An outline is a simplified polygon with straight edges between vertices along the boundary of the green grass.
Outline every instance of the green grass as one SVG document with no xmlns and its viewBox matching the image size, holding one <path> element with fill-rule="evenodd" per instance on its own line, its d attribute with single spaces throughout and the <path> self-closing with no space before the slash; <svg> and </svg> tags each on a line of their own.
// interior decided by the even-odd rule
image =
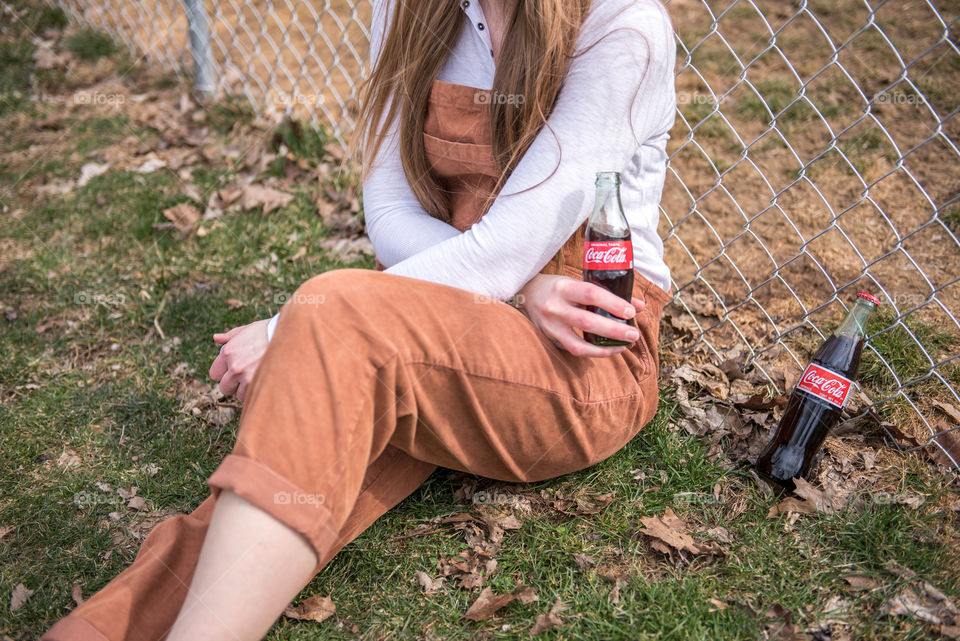
<svg viewBox="0 0 960 641">
<path fill-rule="evenodd" d="M 869 330 L 872 335 L 870 343 L 883 360 L 865 350 L 861 366 L 860 381 L 881 391 L 888 392 L 896 388 L 896 380 L 907 382 L 926 374 L 931 365 L 930 359 L 925 355 L 920 345 L 938 362 L 947 355 L 956 351 L 960 341 L 948 328 L 942 328 L 919 317 L 919 310 L 904 317 L 900 323 L 895 324 L 896 314 L 892 307 L 882 306 L 874 314 L 870 322 Z"/>
<path fill-rule="evenodd" d="M 946 208 L 940 215 L 941 219 L 945 225 L 955 233 L 960 233 L 960 205 L 955 204 Z"/>
<path fill-rule="evenodd" d="M 96 29 L 86 28 L 78 31 L 67 38 L 66 44 L 71 53 L 79 58 L 89 61 L 94 61 L 111 55 L 117 51 L 116 45 L 109 35 Z"/>
<path fill-rule="evenodd" d="M 35 48 L 28 40 L 0 40 L 0 116 L 10 112 L 20 107 L 27 101 L 30 79 L 30 68 Z"/>
</svg>

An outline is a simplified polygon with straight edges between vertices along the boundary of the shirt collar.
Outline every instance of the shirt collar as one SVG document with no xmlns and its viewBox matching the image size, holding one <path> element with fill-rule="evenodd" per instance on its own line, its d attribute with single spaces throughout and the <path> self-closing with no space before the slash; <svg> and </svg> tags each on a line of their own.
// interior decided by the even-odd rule
<svg viewBox="0 0 960 641">
<path fill-rule="evenodd" d="M 492 57 L 492 41 L 489 34 L 489 27 L 478 0 L 460 0 L 460 6 L 470 23 L 474 33 L 481 39 Z"/>
</svg>

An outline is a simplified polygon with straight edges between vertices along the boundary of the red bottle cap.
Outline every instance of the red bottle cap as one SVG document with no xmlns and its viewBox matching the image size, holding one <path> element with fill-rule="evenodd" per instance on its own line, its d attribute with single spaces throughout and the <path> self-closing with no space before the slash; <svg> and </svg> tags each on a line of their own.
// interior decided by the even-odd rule
<svg viewBox="0 0 960 641">
<path fill-rule="evenodd" d="M 858 298 L 862 298 L 869 301 L 875 305 L 880 305 L 880 299 L 866 292 L 859 292 L 857 295 Z"/>
</svg>

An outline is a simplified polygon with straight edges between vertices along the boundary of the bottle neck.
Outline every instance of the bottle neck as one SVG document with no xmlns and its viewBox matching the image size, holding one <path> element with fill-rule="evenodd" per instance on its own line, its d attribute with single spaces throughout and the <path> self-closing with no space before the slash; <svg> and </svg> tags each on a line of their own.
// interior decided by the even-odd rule
<svg viewBox="0 0 960 641">
<path fill-rule="evenodd" d="M 619 183 L 598 182 L 596 189 L 596 203 L 597 207 L 623 209 L 620 205 L 620 200 Z"/>
<path fill-rule="evenodd" d="M 858 297 L 854 306 L 847 315 L 844 320 L 834 333 L 838 336 L 855 336 L 860 337 L 866 335 L 866 325 L 870 315 L 875 306 L 870 302 Z"/>
</svg>

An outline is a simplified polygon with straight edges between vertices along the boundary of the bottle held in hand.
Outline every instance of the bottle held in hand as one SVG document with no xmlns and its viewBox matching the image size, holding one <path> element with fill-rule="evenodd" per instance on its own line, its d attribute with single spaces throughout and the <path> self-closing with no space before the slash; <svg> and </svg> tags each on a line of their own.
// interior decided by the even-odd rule
<svg viewBox="0 0 960 641">
<path fill-rule="evenodd" d="M 621 297 L 629 303 L 632 295 L 634 277 L 633 268 L 633 255 L 630 228 L 622 207 L 620 196 L 620 172 L 598 172 L 596 179 L 596 194 L 594 208 L 587 225 L 584 244 L 583 281 L 599 285 Z M 630 343 L 585 332 L 583 338 L 594 345 L 611 346 L 627 345 Z M 622 323 L 632 323 L 632 321 L 615 316 L 603 309 L 589 306 L 588 310 Z"/>
<path fill-rule="evenodd" d="M 801 376 L 773 437 L 756 462 L 756 469 L 761 476 L 791 491 L 795 489 L 794 478 L 803 478 L 807 473 L 813 459 L 829 431 L 837 424 L 856 377 L 865 338 L 865 327 L 871 313 L 880 302 L 877 298 L 862 291 L 857 297 L 855 304 L 837 330 L 822 344 Z"/>
</svg>

